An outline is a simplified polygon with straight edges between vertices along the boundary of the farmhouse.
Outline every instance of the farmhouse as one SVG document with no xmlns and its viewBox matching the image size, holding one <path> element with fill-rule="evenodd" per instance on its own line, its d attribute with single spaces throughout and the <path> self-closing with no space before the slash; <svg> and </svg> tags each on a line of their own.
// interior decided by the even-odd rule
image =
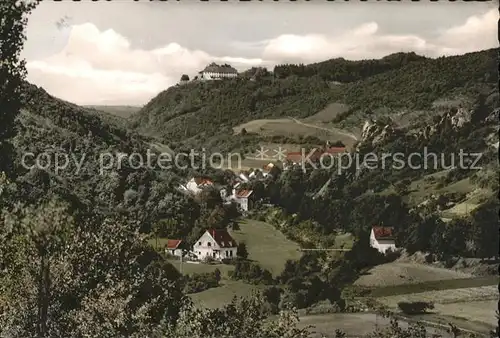
<svg viewBox="0 0 500 338">
<path fill-rule="evenodd" d="M 237 243 L 231 236 L 226 229 L 208 229 L 198 240 L 193 247 L 193 251 L 198 259 L 202 260 L 208 257 L 218 260 L 236 257 L 237 249 Z"/>
<path fill-rule="evenodd" d="M 240 209 L 244 211 L 248 211 L 251 208 L 252 204 L 251 195 L 252 197 L 253 190 L 243 189 L 239 190 L 235 189 L 233 189 L 232 199 L 239 205 Z"/>
<path fill-rule="evenodd" d="M 384 255 L 388 250 L 392 250 L 392 251 L 396 250 L 395 240 L 393 232 L 395 230 L 391 227 L 373 226 L 371 230 L 370 239 L 370 246 L 376 249 Z"/>
<path fill-rule="evenodd" d="M 169 239 L 165 248 L 165 253 L 175 256 L 182 257 L 183 251 L 181 247 L 182 240 L 171 240 Z"/>
<path fill-rule="evenodd" d="M 206 68 L 199 72 L 199 78 L 202 80 L 219 80 L 223 79 L 236 78 L 238 74 L 237 70 L 231 66 L 227 64 L 222 65 L 218 65 L 215 63 L 210 63 Z"/>
</svg>

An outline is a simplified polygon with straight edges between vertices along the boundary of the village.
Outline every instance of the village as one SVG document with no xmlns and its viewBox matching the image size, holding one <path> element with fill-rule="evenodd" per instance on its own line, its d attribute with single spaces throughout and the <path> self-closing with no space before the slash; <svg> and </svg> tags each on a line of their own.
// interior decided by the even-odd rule
<svg viewBox="0 0 500 338">
<path fill-rule="evenodd" d="M 284 161 L 269 162 L 260 168 L 248 170 L 233 171 L 234 175 L 229 186 L 214 183 L 211 178 L 199 176 L 193 177 L 183 184 L 179 184 L 178 190 L 187 195 L 194 198 L 206 190 L 212 189 L 218 192 L 224 205 L 234 204 L 241 215 L 242 220 L 256 205 L 271 206 L 261 198 L 256 197 L 253 190 L 249 187 L 256 182 L 260 182 L 264 184 L 280 171 L 286 171 L 302 165 L 306 154 L 299 152 L 287 152 Z M 163 248 L 166 254 L 188 263 L 206 263 L 216 261 L 220 262 L 236 258 L 238 254 L 238 242 L 232 237 L 227 229 L 218 229 L 208 228 L 203 234 L 191 247 L 186 246 L 184 239 L 179 238 L 166 240 Z M 393 233 L 393 228 L 388 226 L 381 226 L 374 224 L 371 230 L 370 239 L 370 246 L 376 249 L 383 255 L 397 250 Z M 342 154 L 348 150 L 344 147 L 330 147 L 328 141 L 324 147 L 316 149 L 311 154 L 307 154 L 311 160 L 317 161 L 322 157 Z"/>
</svg>

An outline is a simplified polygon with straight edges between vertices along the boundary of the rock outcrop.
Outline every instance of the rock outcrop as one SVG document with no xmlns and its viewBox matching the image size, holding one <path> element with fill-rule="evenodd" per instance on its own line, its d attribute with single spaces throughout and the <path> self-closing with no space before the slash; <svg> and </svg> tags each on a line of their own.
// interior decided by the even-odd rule
<svg viewBox="0 0 500 338">
<path fill-rule="evenodd" d="M 379 120 L 369 119 L 364 123 L 361 134 L 361 138 L 356 148 L 358 150 L 362 147 L 372 145 L 370 146 L 375 146 L 382 143 L 386 142 L 392 139 L 397 136 L 398 132 L 391 120 L 389 123 Z"/>
</svg>

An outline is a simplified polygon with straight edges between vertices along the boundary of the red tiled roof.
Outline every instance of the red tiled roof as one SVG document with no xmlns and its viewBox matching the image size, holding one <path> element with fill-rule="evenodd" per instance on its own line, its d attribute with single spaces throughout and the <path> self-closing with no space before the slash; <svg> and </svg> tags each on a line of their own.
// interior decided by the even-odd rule
<svg viewBox="0 0 500 338">
<path fill-rule="evenodd" d="M 292 162 L 298 163 L 302 161 L 302 158 L 303 156 L 301 152 L 288 152 L 286 156 L 286 159 Z"/>
<path fill-rule="evenodd" d="M 180 244 L 181 244 L 182 240 L 172 240 L 168 239 L 167 242 L 166 248 L 171 250 L 176 249 L 177 249 Z"/>
<path fill-rule="evenodd" d="M 308 155 L 312 152 L 311 151 L 307 151 L 303 153 L 301 152 L 288 152 L 286 158 L 291 161 L 296 163 L 301 162 L 303 158 L 308 158 L 313 161 L 319 160 L 322 156 L 329 154 L 333 154 L 342 153 L 346 151 L 346 147 L 331 147 L 329 148 L 324 150 L 320 149 L 314 149 L 314 150 L 310 156 Z"/>
<path fill-rule="evenodd" d="M 237 192 L 236 193 L 236 197 L 241 198 L 248 198 L 253 192 L 252 190 L 248 190 L 244 189 L 245 190 L 241 190 Z"/>
<path fill-rule="evenodd" d="M 213 183 L 210 179 L 199 177 L 195 177 L 197 178 L 194 178 L 196 184 L 199 185 L 213 185 Z"/>
<path fill-rule="evenodd" d="M 379 239 L 383 239 L 387 240 L 394 239 L 393 236 L 393 227 L 387 227 L 377 226 L 373 226 L 372 229 L 374 233 L 374 235 L 377 240 Z"/>
<path fill-rule="evenodd" d="M 344 147 L 331 147 L 327 149 L 326 148 L 325 153 L 331 154 L 336 153 L 342 153 L 346 151 L 346 148 Z"/>
<path fill-rule="evenodd" d="M 217 243 L 220 247 L 237 247 L 236 242 L 231 236 L 226 229 L 212 229 L 212 228 L 207 230 L 212 237 Z"/>
</svg>

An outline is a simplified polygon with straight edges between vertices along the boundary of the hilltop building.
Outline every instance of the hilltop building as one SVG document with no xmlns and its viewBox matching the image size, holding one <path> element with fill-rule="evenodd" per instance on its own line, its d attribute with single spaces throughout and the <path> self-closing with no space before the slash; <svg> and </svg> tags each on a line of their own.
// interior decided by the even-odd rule
<svg viewBox="0 0 500 338">
<path fill-rule="evenodd" d="M 217 80 L 235 78 L 238 76 L 237 70 L 228 64 L 220 65 L 215 63 L 211 63 L 201 71 L 199 73 L 199 78 L 202 80 Z"/>
<path fill-rule="evenodd" d="M 184 85 L 182 84 L 187 84 L 190 80 L 189 76 L 187 74 L 183 74 L 180 79 L 179 84 Z"/>
</svg>

